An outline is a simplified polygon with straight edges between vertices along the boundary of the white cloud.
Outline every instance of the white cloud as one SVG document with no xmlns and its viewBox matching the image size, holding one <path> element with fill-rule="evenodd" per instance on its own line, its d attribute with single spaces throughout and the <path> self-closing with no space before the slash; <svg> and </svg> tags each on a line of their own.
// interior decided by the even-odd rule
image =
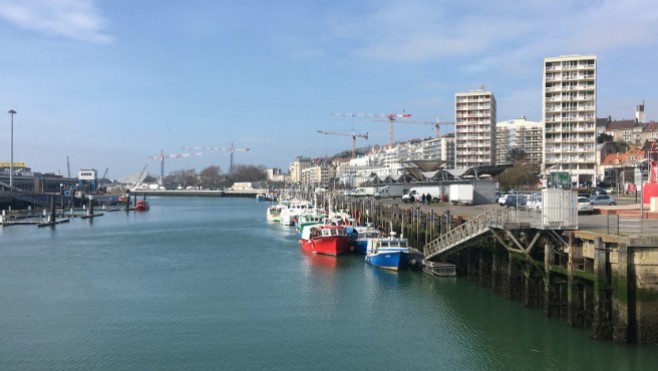
<svg viewBox="0 0 658 371">
<path fill-rule="evenodd" d="M 352 52 L 361 58 L 406 63 L 419 63 L 452 57 L 487 58 L 468 68 L 475 71 L 494 67 L 497 62 L 528 58 L 530 53 L 537 52 L 541 55 L 602 53 L 612 50 L 641 46 L 654 46 L 658 39 L 658 9 L 651 0 L 571 0 L 555 2 L 535 1 L 521 2 L 510 0 L 468 0 L 457 2 L 450 0 L 395 0 L 384 3 L 373 2 L 375 9 L 356 16 L 334 17 L 331 21 L 331 33 L 336 40 L 353 42 Z"/>
<path fill-rule="evenodd" d="M 92 0 L 23 0 L 19 2 L 8 0 L 0 0 L 0 17 L 12 23 L 21 28 L 93 43 L 110 43 L 114 39 L 104 32 L 108 22 L 100 15 Z"/>
</svg>

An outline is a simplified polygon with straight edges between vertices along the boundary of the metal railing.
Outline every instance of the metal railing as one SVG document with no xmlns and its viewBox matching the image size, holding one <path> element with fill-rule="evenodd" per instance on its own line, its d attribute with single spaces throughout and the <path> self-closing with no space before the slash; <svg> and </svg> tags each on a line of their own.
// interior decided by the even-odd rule
<svg viewBox="0 0 658 371">
<path fill-rule="evenodd" d="M 505 214 L 509 215 L 505 210 L 491 209 L 446 232 L 434 240 L 425 245 L 423 249 L 424 251 L 425 259 L 429 259 L 454 247 L 483 233 L 487 231 L 489 227 L 493 224 L 499 225 L 504 222 Z"/>
<path fill-rule="evenodd" d="M 500 229 L 533 228 L 547 230 L 578 229 L 577 210 L 566 210 L 560 207 L 556 207 L 545 210 L 529 210 L 525 208 L 496 208 L 490 209 L 472 218 L 466 222 L 450 230 L 426 244 L 423 248 L 425 259 L 429 259 L 452 249 L 486 232 L 491 228 Z"/>
</svg>

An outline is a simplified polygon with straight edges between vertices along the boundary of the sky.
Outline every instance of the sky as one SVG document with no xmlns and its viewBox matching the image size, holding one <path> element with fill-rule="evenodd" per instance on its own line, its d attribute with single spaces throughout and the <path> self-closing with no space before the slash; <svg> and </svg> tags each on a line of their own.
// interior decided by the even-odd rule
<svg viewBox="0 0 658 371">
<path fill-rule="evenodd" d="M 14 118 L 14 160 L 26 162 L 34 171 L 67 174 L 67 156 L 74 177 L 78 170 L 93 168 L 115 180 L 139 172 L 146 166 L 148 173 L 159 175 L 160 162 L 148 156 L 189 153 L 188 147 L 225 147 L 250 148 L 234 154 L 234 163 L 285 169 L 296 156 L 320 157 L 351 149 L 352 137 L 317 134 L 317 130 L 368 134 L 368 140 L 357 138 L 357 146 L 388 143 L 388 123 L 363 117 L 341 117 L 330 113 L 410 113 L 416 122 L 454 122 L 454 94 L 484 87 L 497 97 L 497 121 L 523 117 L 540 122 L 543 58 L 570 54 L 597 55 L 597 116 L 618 119 L 633 119 L 635 105 L 645 101 L 647 120 L 658 119 L 657 77 L 658 9 L 652 0 L 524 0 L 335 0 L 329 1 L 201 0 L 179 1 L 149 0 L 0 0 L 0 109 L 18 111 Z M 205 150 L 201 156 L 165 159 L 165 172 L 218 165 L 224 174 L 229 169 L 230 152 Z M 393 138 L 397 141 L 433 136 L 432 125 L 395 124 Z M 9 161 L 11 138 L 9 113 L 0 123 L 0 161 Z M 453 130 L 445 124 L 442 133 Z"/>
</svg>

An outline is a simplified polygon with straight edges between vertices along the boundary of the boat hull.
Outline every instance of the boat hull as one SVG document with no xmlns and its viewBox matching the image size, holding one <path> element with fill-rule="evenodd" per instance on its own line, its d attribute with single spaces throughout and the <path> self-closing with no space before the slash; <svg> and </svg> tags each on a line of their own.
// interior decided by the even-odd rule
<svg viewBox="0 0 658 371">
<path fill-rule="evenodd" d="M 327 255 L 336 256 L 349 253 L 351 252 L 350 241 L 346 236 L 333 236 L 331 237 L 323 237 L 307 239 L 300 239 L 299 242 L 302 250 L 310 253 Z"/>
<path fill-rule="evenodd" d="M 366 254 L 366 262 L 376 267 L 384 269 L 392 270 L 396 271 L 408 265 L 408 254 L 405 252 L 397 251 L 385 252 L 387 251 L 383 251 L 373 254 Z"/>
</svg>

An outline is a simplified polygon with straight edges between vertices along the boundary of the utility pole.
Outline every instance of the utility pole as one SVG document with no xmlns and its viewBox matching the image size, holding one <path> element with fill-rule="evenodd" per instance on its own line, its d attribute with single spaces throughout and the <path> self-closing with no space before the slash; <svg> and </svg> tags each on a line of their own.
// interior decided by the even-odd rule
<svg viewBox="0 0 658 371">
<path fill-rule="evenodd" d="M 14 160 L 13 157 L 13 124 L 14 116 L 17 112 L 15 110 L 11 109 L 7 112 L 11 115 L 11 142 L 10 169 L 10 190 L 12 193 L 14 188 L 13 181 L 13 172 L 14 174 L 13 167 Z"/>
</svg>

